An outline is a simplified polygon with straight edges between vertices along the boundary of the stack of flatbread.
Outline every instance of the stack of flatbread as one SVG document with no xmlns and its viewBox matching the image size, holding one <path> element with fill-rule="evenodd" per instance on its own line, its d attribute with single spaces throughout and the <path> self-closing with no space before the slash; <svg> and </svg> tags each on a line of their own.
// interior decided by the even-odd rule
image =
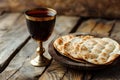
<svg viewBox="0 0 120 80">
<path fill-rule="evenodd" d="M 79 62 L 84 61 L 94 64 L 102 65 L 105 64 L 109 64 L 113 62 L 120 54 L 120 46 L 118 42 L 110 38 L 105 37 L 101 38 L 96 37 L 88 35 L 82 36 L 76 36 L 71 34 L 69 35 L 65 35 L 60 37 L 55 40 L 53 44 L 55 49 L 61 54 L 74 60 L 79 61 Z"/>
</svg>

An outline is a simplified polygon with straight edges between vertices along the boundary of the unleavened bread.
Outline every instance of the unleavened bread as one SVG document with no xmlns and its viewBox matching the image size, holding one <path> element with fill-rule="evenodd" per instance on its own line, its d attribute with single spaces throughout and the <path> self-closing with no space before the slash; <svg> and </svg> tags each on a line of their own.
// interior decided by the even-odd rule
<svg viewBox="0 0 120 80">
<path fill-rule="evenodd" d="M 53 44 L 55 48 L 59 53 L 72 59 L 80 62 L 84 62 L 84 61 L 94 64 L 102 65 L 103 64 L 109 64 L 115 60 L 120 54 L 120 46 L 118 42 L 110 38 L 105 37 L 101 38 L 96 37 L 88 35 L 82 36 L 68 35 L 64 35 L 66 36 L 62 36 L 56 39 Z"/>
</svg>

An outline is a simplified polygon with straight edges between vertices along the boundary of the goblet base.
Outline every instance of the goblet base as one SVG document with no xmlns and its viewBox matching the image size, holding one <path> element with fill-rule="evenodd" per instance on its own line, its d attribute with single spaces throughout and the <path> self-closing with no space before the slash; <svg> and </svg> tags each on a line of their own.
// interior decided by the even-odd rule
<svg viewBox="0 0 120 80">
<path fill-rule="evenodd" d="M 50 62 L 51 61 L 42 55 L 38 55 L 37 57 L 30 61 L 31 64 L 36 67 L 40 67 L 47 66 Z"/>
</svg>

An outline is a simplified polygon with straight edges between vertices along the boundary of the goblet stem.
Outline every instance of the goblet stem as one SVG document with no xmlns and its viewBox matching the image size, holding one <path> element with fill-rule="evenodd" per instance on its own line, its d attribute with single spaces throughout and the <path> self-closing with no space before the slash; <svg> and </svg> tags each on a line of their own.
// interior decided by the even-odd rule
<svg viewBox="0 0 120 80">
<path fill-rule="evenodd" d="M 45 66 L 49 64 L 50 60 L 48 59 L 44 56 L 43 55 L 44 51 L 45 53 L 45 49 L 43 47 L 43 42 L 40 41 L 39 44 L 39 46 L 36 51 L 37 55 L 37 57 L 32 60 L 31 59 L 31 64 L 34 66 L 41 66 L 39 67 Z"/>
<path fill-rule="evenodd" d="M 42 56 L 40 55 L 44 55 L 42 54 L 46 51 L 45 50 L 43 47 L 43 42 L 41 41 L 37 42 L 39 43 L 39 46 L 36 51 L 38 54 L 38 55 Z"/>
</svg>

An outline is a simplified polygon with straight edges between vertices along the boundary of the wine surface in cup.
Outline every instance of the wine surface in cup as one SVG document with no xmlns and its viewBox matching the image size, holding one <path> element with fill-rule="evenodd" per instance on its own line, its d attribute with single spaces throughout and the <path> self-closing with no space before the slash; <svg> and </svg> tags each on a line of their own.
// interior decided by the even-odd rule
<svg viewBox="0 0 120 80">
<path fill-rule="evenodd" d="M 55 21 L 55 13 L 52 13 L 54 12 L 47 10 L 49 9 L 38 10 L 40 9 L 36 10 L 38 9 L 34 10 L 32 10 L 28 12 L 27 11 L 27 15 L 32 17 L 35 18 L 39 18 L 40 20 L 41 21 L 37 20 L 26 19 L 27 23 L 28 29 L 32 38 L 38 41 L 46 41 L 48 39 L 52 32 L 54 27 Z"/>
</svg>

